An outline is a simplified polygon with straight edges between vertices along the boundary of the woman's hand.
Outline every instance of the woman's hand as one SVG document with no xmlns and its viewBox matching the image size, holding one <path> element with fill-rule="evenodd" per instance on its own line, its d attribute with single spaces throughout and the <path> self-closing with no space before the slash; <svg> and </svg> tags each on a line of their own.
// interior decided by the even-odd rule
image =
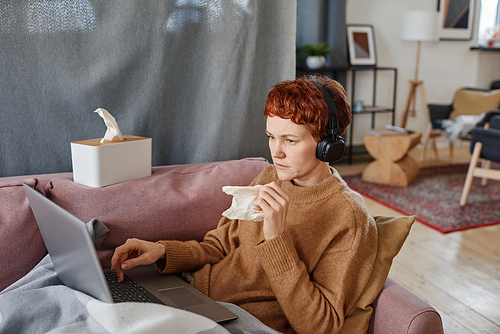
<svg viewBox="0 0 500 334">
<path fill-rule="evenodd" d="M 254 202 L 254 205 L 257 210 L 263 211 L 264 215 L 264 221 L 263 230 L 265 239 L 267 240 L 271 239 L 284 232 L 285 228 L 285 221 L 287 213 L 289 198 L 279 186 L 276 182 L 272 182 L 261 187 Z"/>
<path fill-rule="evenodd" d="M 139 265 L 148 265 L 154 263 L 159 259 L 165 255 L 165 249 L 162 244 L 136 239 L 128 239 L 123 245 L 116 248 L 111 260 L 111 269 L 116 271 L 119 282 L 123 281 L 124 277 L 123 271 L 133 268 Z"/>
</svg>

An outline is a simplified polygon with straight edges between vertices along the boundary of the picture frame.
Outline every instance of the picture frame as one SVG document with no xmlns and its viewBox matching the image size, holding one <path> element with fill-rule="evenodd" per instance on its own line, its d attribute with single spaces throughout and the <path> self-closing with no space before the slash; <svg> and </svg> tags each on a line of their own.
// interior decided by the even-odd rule
<svg viewBox="0 0 500 334">
<path fill-rule="evenodd" d="M 364 66 L 376 66 L 376 53 L 373 25 L 346 25 L 347 39 L 349 58 L 350 65 L 357 66 L 359 65 Z"/>
<path fill-rule="evenodd" d="M 473 21 L 475 4 L 475 0 L 438 0 L 438 11 L 439 15 L 438 26 L 438 38 L 441 40 L 472 40 L 472 35 Z"/>
</svg>

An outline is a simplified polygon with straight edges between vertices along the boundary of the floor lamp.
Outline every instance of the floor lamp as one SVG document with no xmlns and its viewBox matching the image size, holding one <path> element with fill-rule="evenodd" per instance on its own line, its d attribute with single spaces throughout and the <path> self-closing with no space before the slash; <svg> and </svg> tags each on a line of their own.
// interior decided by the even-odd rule
<svg viewBox="0 0 500 334">
<path fill-rule="evenodd" d="M 418 80 L 419 63 L 420 59 L 420 49 L 422 41 L 437 41 L 437 28 L 438 12 L 414 11 L 403 13 L 401 24 L 400 37 L 403 41 L 417 41 L 417 50 L 415 72 L 415 76 L 413 80 L 410 80 L 410 89 L 400 126 L 405 129 L 408 116 L 411 109 L 413 117 L 415 113 L 415 106 L 417 89 L 420 89 L 420 94 L 425 107 L 428 108 L 423 85 L 423 81 Z"/>
</svg>

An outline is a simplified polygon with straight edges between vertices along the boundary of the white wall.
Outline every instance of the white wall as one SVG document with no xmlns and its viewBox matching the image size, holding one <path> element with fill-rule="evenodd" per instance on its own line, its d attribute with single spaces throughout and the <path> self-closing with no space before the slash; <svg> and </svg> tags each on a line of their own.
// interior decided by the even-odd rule
<svg viewBox="0 0 500 334">
<path fill-rule="evenodd" d="M 374 27 L 377 56 L 377 65 L 394 67 L 398 68 L 398 79 L 396 105 L 396 125 L 399 125 L 406 101 L 409 89 L 409 80 L 414 79 L 417 48 L 417 42 L 401 41 L 399 37 L 401 17 L 404 11 L 421 10 L 432 11 L 437 9 L 437 0 L 422 0 L 418 1 L 400 0 L 347 0 L 346 19 L 346 24 L 370 24 Z M 491 52 L 471 51 L 469 47 L 477 45 L 476 37 L 469 41 L 454 41 L 422 42 L 420 62 L 419 79 L 423 80 L 428 103 L 450 103 L 457 88 L 465 86 L 485 88 L 489 87 L 491 81 L 500 79 L 500 52 Z M 378 75 L 381 81 L 377 89 L 377 104 L 387 105 L 391 103 L 392 83 L 386 76 Z M 356 99 L 362 99 L 366 102 L 371 102 L 371 77 L 365 73 L 365 81 L 361 75 L 356 76 Z M 371 117 L 367 115 L 357 115 L 355 120 L 354 127 L 354 144 L 362 144 L 365 130 L 371 126 Z M 426 120 L 420 95 L 417 95 L 417 118 L 408 118 L 407 127 L 422 132 L 425 128 Z M 376 127 L 382 127 L 391 121 L 390 117 L 380 113 L 376 119 Z M 480 0 L 476 0 L 473 36 L 476 35 Z M 349 91 L 350 85 L 349 81 L 347 85 Z"/>
</svg>

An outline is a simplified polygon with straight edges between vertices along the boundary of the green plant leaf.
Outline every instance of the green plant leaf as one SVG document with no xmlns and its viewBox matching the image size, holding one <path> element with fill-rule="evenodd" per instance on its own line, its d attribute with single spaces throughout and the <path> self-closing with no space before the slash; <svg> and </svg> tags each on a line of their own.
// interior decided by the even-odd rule
<svg viewBox="0 0 500 334">
<path fill-rule="evenodd" d="M 308 44 L 303 44 L 298 50 L 298 56 L 301 58 L 305 58 L 309 56 L 319 56 L 328 54 L 332 52 L 329 47 L 327 43 L 323 42 L 319 42 L 315 44 L 306 43 Z"/>
</svg>

